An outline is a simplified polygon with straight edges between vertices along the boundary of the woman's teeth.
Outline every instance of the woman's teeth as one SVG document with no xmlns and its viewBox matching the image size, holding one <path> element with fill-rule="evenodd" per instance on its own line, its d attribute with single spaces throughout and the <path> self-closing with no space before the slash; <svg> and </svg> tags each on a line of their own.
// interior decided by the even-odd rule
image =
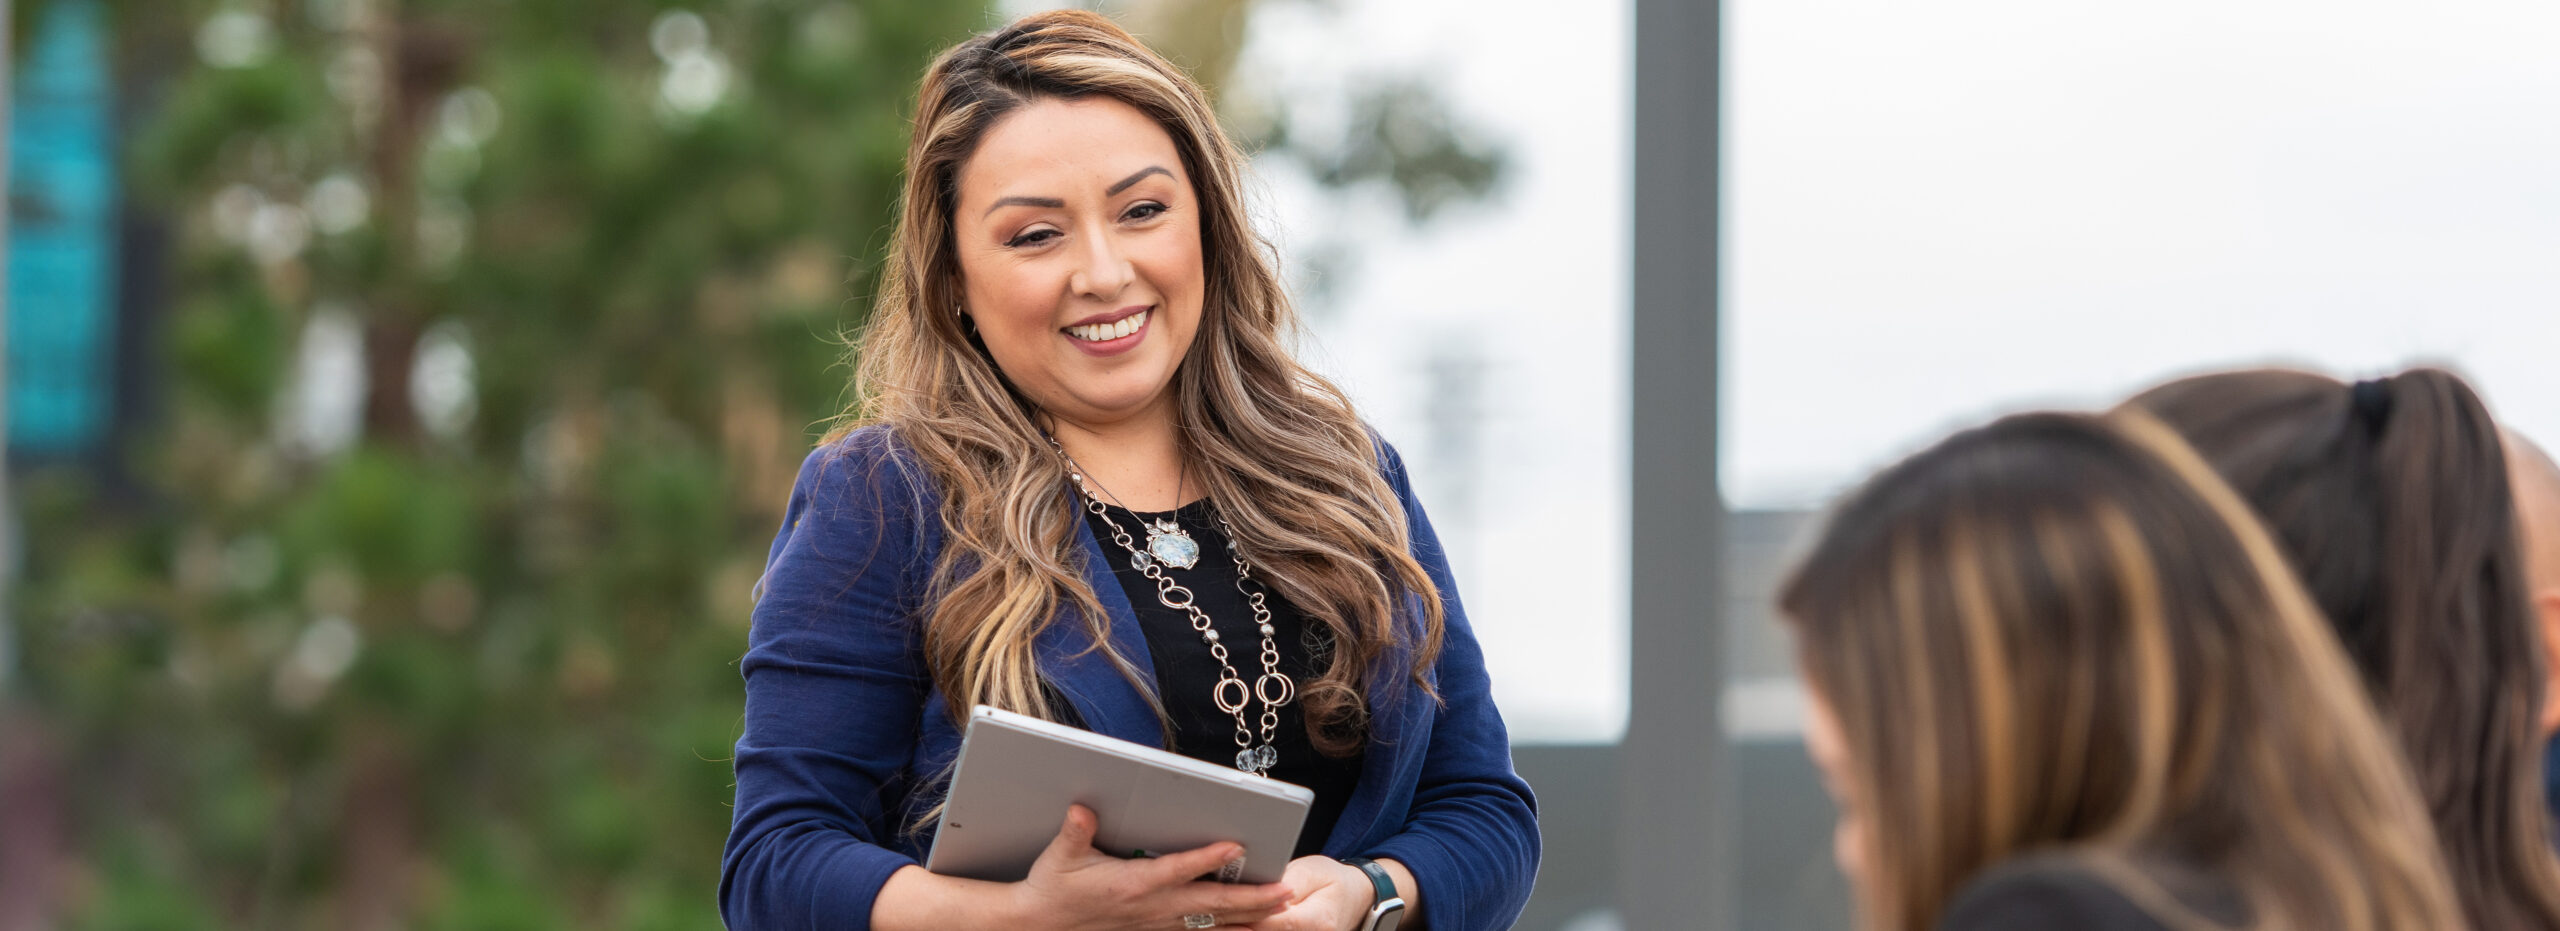
<svg viewBox="0 0 2560 931">
<path fill-rule="evenodd" d="M 1079 340 L 1095 342 L 1106 341 L 1127 336 L 1142 327 L 1151 314 L 1152 310 L 1140 312 L 1111 323 L 1067 327 L 1064 332 Z"/>
</svg>

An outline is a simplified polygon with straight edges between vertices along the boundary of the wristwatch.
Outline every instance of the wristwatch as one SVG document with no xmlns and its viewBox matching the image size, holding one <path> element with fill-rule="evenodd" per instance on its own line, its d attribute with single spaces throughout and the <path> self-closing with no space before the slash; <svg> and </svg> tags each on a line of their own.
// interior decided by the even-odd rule
<svg viewBox="0 0 2560 931">
<path fill-rule="evenodd" d="M 1361 870 L 1372 882 L 1376 896 L 1359 931 L 1396 931 L 1403 919 L 1407 904 L 1399 895 L 1391 876 L 1382 866 L 1367 858 L 1354 857 L 1340 861 Z"/>
</svg>

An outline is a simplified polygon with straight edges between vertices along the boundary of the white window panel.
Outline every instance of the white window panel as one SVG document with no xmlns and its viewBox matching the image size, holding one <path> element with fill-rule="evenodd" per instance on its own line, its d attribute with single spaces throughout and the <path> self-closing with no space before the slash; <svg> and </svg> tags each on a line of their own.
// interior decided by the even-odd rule
<svg viewBox="0 0 2560 931">
<path fill-rule="evenodd" d="M 2560 54 L 2560 5 L 2469 0 L 2418 5 L 2302 0 L 2108 2 L 1984 0 L 1924 4 L 1875 0 L 1728 0 L 1725 492 L 1738 507 L 1815 506 L 1891 458 L 1998 411 L 2045 404 L 2097 406 L 2188 371 L 2278 361 L 2355 375 L 2433 360 L 2464 369 L 2512 425 L 2560 443 Z"/>
</svg>

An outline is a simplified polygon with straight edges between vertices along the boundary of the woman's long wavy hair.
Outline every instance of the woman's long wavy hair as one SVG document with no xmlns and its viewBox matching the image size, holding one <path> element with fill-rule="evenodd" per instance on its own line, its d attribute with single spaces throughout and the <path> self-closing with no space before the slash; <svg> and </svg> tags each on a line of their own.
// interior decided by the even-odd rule
<svg viewBox="0 0 2560 931">
<path fill-rule="evenodd" d="M 1173 66 L 1099 14 L 1069 10 L 1035 14 L 957 45 L 932 63 L 922 82 L 895 233 L 870 321 L 856 344 L 855 400 L 829 441 L 863 425 L 887 425 L 937 486 L 946 538 L 925 619 L 923 645 L 933 680 L 957 717 L 975 702 L 1051 718 L 1035 656 L 1035 637 L 1061 615 L 1091 627 L 1093 641 L 1141 691 L 1154 696 L 1153 678 L 1108 647 L 1107 617 L 1084 575 L 1078 503 L 1041 427 L 1042 412 L 1012 385 L 959 315 L 964 290 L 951 223 L 960 169 L 987 133 L 1009 114 L 1039 100 L 1110 97 L 1144 112 L 1173 139 L 1199 200 L 1206 291 L 1199 332 L 1173 378 L 1179 448 L 1262 582 L 1320 624 L 1322 673 L 1298 692 L 1313 743 L 1327 754 L 1349 755 L 1366 740 L 1371 705 L 1406 680 L 1436 698 L 1427 674 L 1442 645 L 1443 611 L 1436 587 L 1411 553 L 1408 517 L 1380 470 L 1380 450 L 1342 391 L 1297 363 L 1288 348 L 1299 322 L 1244 208 L 1245 159 L 1220 128 L 1202 90 Z M 1383 669 L 1381 660 L 1400 639 L 1413 648 L 1406 669 Z M 1419 623 L 1398 620 L 1409 603 Z"/>
<path fill-rule="evenodd" d="M 2343 643 L 2415 772 L 2470 922 L 2477 931 L 2560 928 L 2560 868 L 2540 790 L 2542 759 L 2537 721 L 2544 685 L 2500 431 L 2479 397 L 2452 372 L 2421 368 L 2355 385 L 2301 371 L 2257 370 L 2199 375 L 2154 388 L 2128 401 L 2181 433 L 2263 518 Z"/>
<path fill-rule="evenodd" d="M 2025 414 L 1959 434 L 1882 473 L 1845 501 L 1780 593 L 1809 685 L 1835 709 L 1851 766 L 1841 802 L 1868 823 L 1862 915 L 1873 931 L 1926 931 L 1972 878 L 2010 858 L 2049 854 L 2077 861 L 2173 928 L 2208 927 L 2220 895 L 2194 885 L 2199 876 L 2224 884 L 2265 931 L 2398 931 L 2463 927 L 2423 805 L 2347 659 L 2251 510 L 2166 428 L 2137 412 L 2108 416 Z"/>
</svg>

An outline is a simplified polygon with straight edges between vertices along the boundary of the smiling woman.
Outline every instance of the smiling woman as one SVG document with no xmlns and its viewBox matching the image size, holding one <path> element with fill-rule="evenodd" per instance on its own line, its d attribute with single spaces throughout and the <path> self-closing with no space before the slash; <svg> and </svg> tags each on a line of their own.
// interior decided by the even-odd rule
<svg viewBox="0 0 2560 931">
<path fill-rule="evenodd" d="M 737 812 L 723 861 L 722 910 L 732 928 L 1250 928 L 1267 931 L 1508 928 L 1523 906 L 1540 855 L 1533 797 L 1511 768 L 1508 738 L 1441 547 L 1393 448 L 1371 433 L 1339 390 L 1296 362 L 1286 345 L 1298 322 L 1242 209 L 1242 157 L 1217 126 L 1198 86 L 1104 18 L 1073 11 L 1035 15 L 955 47 L 928 70 L 919 100 L 897 235 L 872 321 L 857 347 L 856 407 L 804 465 L 768 563 L 743 663 L 749 711 L 736 754 Z M 1197 880 L 1229 859 L 1282 856 L 1222 843 L 1149 861 L 1120 861 L 1093 849 L 1094 815 L 1076 807 L 1026 881 L 998 884 L 938 876 L 920 869 L 970 706 L 979 703 L 1039 716 L 1310 787 L 1316 798 L 1281 883 L 1237 887 Z"/>
<path fill-rule="evenodd" d="M 1197 205 L 1170 137 L 1136 108 L 1109 97 L 1034 101 L 991 129 L 959 175 L 954 243 L 964 283 L 963 310 L 1005 377 L 1048 412 L 1077 425 L 1117 424 L 1139 419 L 1170 424 L 1170 375 L 1189 349 L 1201 317 L 1203 266 Z M 1151 510 L 1181 504 L 1155 498 L 1173 492 L 1133 481 L 1121 490 L 1146 497 Z"/>
</svg>

